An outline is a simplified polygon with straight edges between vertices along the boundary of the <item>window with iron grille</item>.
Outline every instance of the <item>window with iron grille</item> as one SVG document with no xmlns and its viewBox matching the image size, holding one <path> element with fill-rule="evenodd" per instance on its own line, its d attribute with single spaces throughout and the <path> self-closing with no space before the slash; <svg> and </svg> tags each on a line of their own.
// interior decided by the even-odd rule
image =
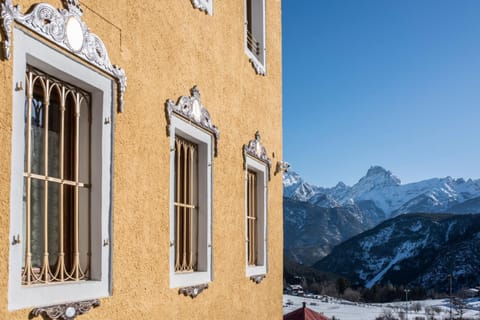
<svg viewBox="0 0 480 320">
<path fill-rule="evenodd" d="M 266 46 L 265 23 L 265 0 L 245 0 L 245 51 L 253 65 L 257 73 L 264 75 L 266 71 Z"/>
<path fill-rule="evenodd" d="M 265 275 L 267 272 L 267 181 L 268 171 L 267 165 L 247 155 L 245 160 L 246 166 L 245 200 L 246 210 L 246 225 L 245 229 L 246 235 L 246 272 L 247 276 Z"/>
<path fill-rule="evenodd" d="M 177 136 L 175 139 L 175 201 L 174 205 L 175 209 L 175 272 L 191 272 L 197 270 L 197 251 L 198 219 L 197 192 L 198 186 L 197 163 L 198 147 L 196 144 Z"/>
<path fill-rule="evenodd" d="M 13 82 L 19 84 L 13 94 L 12 123 L 12 144 L 10 230 L 12 241 L 10 249 L 8 304 L 11 310 L 86 300 L 109 296 L 111 292 L 110 249 L 112 201 L 112 151 L 113 131 L 110 123 L 115 105 L 113 98 L 113 78 L 89 67 L 19 29 L 14 28 L 15 49 L 13 57 L 14 65 Z"/>
<path fill-rule="evenodd" d="M 267 219 L 268 197 L 268 181 L 270 178 L 271 161 L 268 156 L 266 149 L 261 142 L 261 136 L 259 131 L 256 131 L 255 138 L 251 140 L 243 146 L 243 152 L 245 175 L 245 240 L 246 244 L 245 253 L 246 275 L 256 283 L 260 283 L 266 275 L 267 271 L 268 254 L 267 237 L 268 226 Z"/>
<path fill-rule="evenodd" d="M 57 79 L 28 65 L 26 73 L 25 140 L 24 198 L 23 203 L 25 226 L 25 251 L 22 275 L 22 285 L 57 282 L 88 280 L 90 245 L 90 187 L 90 124 L 91 115 L 90 94 L 72 85 Z"/>
<path fill-rule="evenodd" d="M 211 132 L 201 127 L 179 112 L 192 107 L 195 112 L 187 112 L 188 115 L 195 115 L 202 106 L 197 97 L 193 97 L 181 97 L 178 105 L 169 105 L 172 109 L 169 115 L 170 157 L 170 277 L 170 288 L 183 288 L 207 284 L 213 280 L 212 261 L 212 164 L 215 136 Z"/>
</svg>

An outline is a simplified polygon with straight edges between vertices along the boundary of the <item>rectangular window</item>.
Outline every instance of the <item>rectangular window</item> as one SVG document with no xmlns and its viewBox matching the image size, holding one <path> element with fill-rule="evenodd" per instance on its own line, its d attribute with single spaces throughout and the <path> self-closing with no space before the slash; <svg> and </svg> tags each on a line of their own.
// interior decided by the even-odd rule
<svg viewBox="0 0 480 320">
<path fill-rule="evenodd" d="M 211 282 L 213 278 L 212 267 L 212 249 L 211 245 L 212 215 L 212 150 L 213 136 L 204 130 L 174 114 L 170 119 L 170 208 L 170 288 L 181 288 L 204 284 Z"/>
<path fill-rule="evenodd" d="M 266 47 L 265 24 L 265 0 L 245 0 L 245 50 L 247 55 L 253 64 L 258 74 L 265 74 L 266 66 Z"/>
<path fill-rule="evenodd" d="M 24 83 L 24 90 L 14 90 L 13 95 L 12 120 L 12 143 L 10 209 L 10 230 L 9 275 L 8 304 L 10 310 L 53 305 L 76 301 L 88 300 L 109 296 L 111 291 L 111 252 L 110 248 L 112 204 L 112 153 L 113 131 L 111 123 L 114 108 L 113 79 L 53 48 L 19 29 L 14 28 L 15 49 L 13 55 L 14 62 L 13 83 Z"/>
<path fill-rule="evenodd" d="M 268 169 L 265 164 L 250 156 L 246 156 L 245 163 L 246 163 L 245 182 L 245 214 L 246 258 L 246 275 L 250 277 L 255 276 L 265 276 L 267 272 L 267 202 L 268 196 L 267 189 Z"/>
<path fill-rule="evenodd" d="M 175 242 L 175 272 L 191 272 L 197 270 L 197 246 L 198 224 L 197 189 L 198 191 L 197 164 L 198 146 L 176 135 L 175 140 Z"/>
<path fill-rule="evenodd" d="M 22 271 L 22 285 L 56 282 L 88 280 L 90 247 L 90 230 L 89 226 L 90 216 L 90 160 L 90 95 L 81 89 L 59 80 L 28 65 L 26 71 L 25 146 L 24 192 L 23 205 L 25 228 L 24 260 Z"/>
</svg>

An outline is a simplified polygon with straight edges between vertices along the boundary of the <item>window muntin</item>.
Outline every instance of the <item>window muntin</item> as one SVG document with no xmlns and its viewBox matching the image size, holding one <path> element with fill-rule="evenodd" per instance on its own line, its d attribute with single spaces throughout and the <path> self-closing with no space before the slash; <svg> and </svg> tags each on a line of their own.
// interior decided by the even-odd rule
<svg viewBox="0 0 480 320">
<path fill-rule="evenodd" d="M 27 66 L 26 73 L 25 148 L 24 193 L 23 205 L 24 213 L 24 260 L 22 270 L 22 285 L 83 280 L 88 279 L 90 248 L 90 230 L 89 226 L 90 214 L 89 204 L 90 198 L 90 95 L 81 89 L 59 80 L 31 66 Z"/>
<path fill-rule="evenodd" d="M 266 71 L 266 47 L 265 24 L 265 0 L 245 0 L 245 51 L 258 74 L 264 75 Z"/>
<path fill-rule="evenodd" d="M 175 203 L 174 201 L 175 212 L 175 272 L 192 272 L 197 270 L 198 238 L 198 207 L 197 202 L 198 178 L 197 169 L 198 163 L 197 159 L 198 153 L 198 145 L 176 135 L 175 140 Z"/>
</svg>

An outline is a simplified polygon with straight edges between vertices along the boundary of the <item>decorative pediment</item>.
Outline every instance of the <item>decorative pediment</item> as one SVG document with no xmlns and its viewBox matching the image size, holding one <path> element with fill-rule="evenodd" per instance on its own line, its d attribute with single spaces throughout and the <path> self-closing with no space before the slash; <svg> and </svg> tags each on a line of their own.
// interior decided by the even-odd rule
<svg viewBox="0 0 480 320">
<path fill-rule="evenodd" d="M 97 299 L 91 300 L 71 303 L 39 308 L 34 309 L 31 313 L 33 317 L 37 317 L 42 315 L 44 319 L 51 319 L 74 320 L 78 316 L 86 313 L 92 309 L 100 305 L 100 301 Z"/>
<path fill-rule="evenodd" d="M 205 12 L 206 13 L 212 15 L 213 8 L 212 1 L 214 0 L 191 0 L 193 7 Z"/>
<path fill-rule="evenodd" d="M 166 109 L 168 117 L 168 121 L 171 122 L 171 117 L 175 114 L 211 133 L 214 137 L 214 153 L 216 157 L 218 153 L 217 147 L 219 136 L 219 130 L 217 126 L 213 125 L 209 112 L 203 105 L 200 100 L 200 93 L 196 85 L 191 90 L 191 96 L 183 96 L 179 98 L 177 103 L 175 103 L 169 99 L 166 103 Z"/>
<path fill-rule="evenodd" d="M 244 160 L 245 164 L 246 162 L 246 156 L 250 156 L 266 164 L 268 168 L 268 176 L 270 181 L 270 175 L 271 161 L 268 157 L 267 154 L 266 149 L 261 143 L 261 137 L 259 131 L 256 131 L 255 135 L 255 139 L 251 140 L 248 144 L 243 146 Z"/>
<path fill-rule="evenodd" d="M 1 25 L 4 38 L 2 42 L 3 56 L 6 60 L 10 58 L 10 52 L 12 32 L 12 25 L 15 22 L 51 41 L 70 52 L 76 56 L 102 70 L 116 79 L 118 87 L 118 105 L 119 112 L 123 112 L 124 108 L 124 95 L 126 88 L 126 77 L 124 69 L 111 63 L 105 46 L 103 42 L 98 36 L 91 32 L 81 17 L 83 13 L 78 0 L 64 0 L 66 9 L 57 9 L 46 3 L 40 3 L 33 6 L 29 13 L 22 14 L 20 5 L 13 6 L 12 0 L 3 0 L 1 4 L 1 15 L 2 21 Z"/>
</svg>

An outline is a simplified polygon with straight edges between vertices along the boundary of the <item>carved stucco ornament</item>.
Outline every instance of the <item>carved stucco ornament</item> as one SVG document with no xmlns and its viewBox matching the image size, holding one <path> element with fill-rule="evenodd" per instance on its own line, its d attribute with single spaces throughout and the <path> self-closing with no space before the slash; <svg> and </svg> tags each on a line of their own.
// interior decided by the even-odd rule
<svg viewBox="0 0 480 320">
<path fill-rule="evenodd" d="M 100 305 L 100 301 L 97 299 L 91 300 L 71 303 L 46 307 L 38 308 L 33 309 L 31 313 L 33 317 L 37 317 L 40 315 L 47 319 L 52 319 L 74 320 L 78 316 L 86 313 L 92 309 Z"/>
<path fill-rule="evenodd" d="M 245 169 L 246 167 L 246 156 L 250 156 L 264 163 L 267 167 L 269 181 L 270 179 L 270 171 L 272 163 L 270 159 L 267 155 L 266 148 L 262 145 L 261 141 L 261 137 L 259 131 L 256 131 L 255 135 L 255 139 L 251 140 L 248 144 L 243 146 L 244 164 Z"/>
<path fill-rule="evenodd" d="M 15 22 L 38 34 L 70 52 L 76 56 L 102 70 L 113 77 L 116 81 L 118 86 L 118 108 L 119 112 L 123 112 L 124 108 L 124 96 L 127 80 L 124 69 L 111 63 L 105 46 L 103 42 L 98 36 L 91 32 L 85 23 L 82 19 L 83 12 L 79 4 L 79 0 L 64 0 L 66 9 L 57 9 L 46 3 L 40 3 L 33 6 L 29 13 L 22 14 L 20 5 L 13 6 L 12 0 L 3 0 L 1 4 L 1 26 L 3 33 L 2 49 L 4 59 L 9 59 L 11 54 L 10 52 L 12 32 L 12 25 Z"/>
<path fill-rule="evenodd" d="M 194 298 L 204 291 L 204 290 L 208 288 L 208 284 L 201 284 L 199 285 L 184 287 L 179 289 L 179 294 L 184 294 L 185 296 L 189 296 L 193 299 Z"/>
<path fill-rule="evenodd" d="M 191 0 L 191 2 L 194 8 L 198 9 L 205 12 L 206 13 L 212 15 L 212 6 L 211 2 L 210 4 L 208 3 L 214 0 Z"/>
<path fill-rule="evenodd" d="M 266 68 L 262 65 L 255 59 L 250 58 L 250 61 L 257 74 L 260 75 L 265 76 L 266 72 L 265 69 Z"/>
<path fill-rule="evenodd" d="M 261 283 L 266 276 L 264 275 L 254 275 L 256 276 L 251 276 L 250 279 L 251 280 L 257 284 Z"/>
<path fill-rule="evenodd" d="M 200 93 L 196 85 L 191 90 L 191 96 L 181 96 L 176 104 L 170 99 L 166 101 L 166 110 L 169 123 L 171 122 L 171 117 L 175 114 L 192 123 L 202 128 L 214 136 L 214 155 L 218 156 L 218 148 L 219 130 L 217 126 L 213 125 L 209 112 L 203 105 L 200 100 Z"/>
</svg>

